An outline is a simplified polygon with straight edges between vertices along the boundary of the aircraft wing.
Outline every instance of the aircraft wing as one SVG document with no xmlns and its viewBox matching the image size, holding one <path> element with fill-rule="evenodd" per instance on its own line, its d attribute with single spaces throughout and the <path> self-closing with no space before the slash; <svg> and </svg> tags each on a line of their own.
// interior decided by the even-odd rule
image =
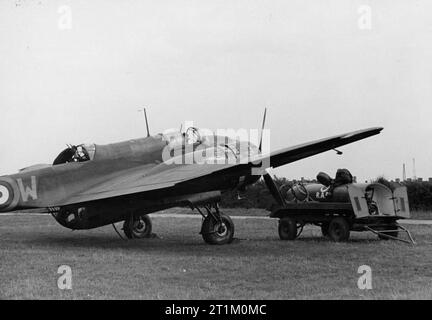
<svg viewBox="0 0 432 320">
<path fill-rule="evenodd" d="M 245 175 L 245 170 L 249 170 L 258 162 L 267 163 L 269 167 L 276 167 L 296 161 L 369 137 L 378 134 L 383 128 L 376 127 L 352 132 L 302 144 L 292 147 L 279 150 L 266 155 L 262 155 L 250 160 L 254 162 L 226 164 L 170 164 L 162 163 L 150 170 L 143 170 L 144 168 L 139 166 L 104 182 L 73 195 L 60 203 L 53 204 L 52 206 L 60 206 L 69 204 L 85 202 L 144 192 L 168 188 L 174 188 L 180 184 L 191 183 L 209 176 L 232 174 L 238 172 L 238 176 Z"/>
<path fill-rule="evenodd" d="M 356 141 L 361 140 L 380 133 L 384 129 L 381 127 L 377 127 L 373 128 L 365 129 L 347 133 L 306 143 L 283 149 L 273 152 L 269 155 L 271 167 L 277 167 L 302 159 L 342 146 Z"/>
<path fill-rule="evenodd" d="M 58 206 L 97 200 L 150 191 L 173 187 L 182 182 L 210 174 L 215 171 L 218 171 L 233 166 L 226 164 L 222 165 L 206 164 L 188 164 L 182 165 L 161 163 L 151 170 L 144 173 L 145 166 L 139 166 L 120 175 L 114 178 L 73 195 L 62 202 L 51 206 Z"/>
</svg>

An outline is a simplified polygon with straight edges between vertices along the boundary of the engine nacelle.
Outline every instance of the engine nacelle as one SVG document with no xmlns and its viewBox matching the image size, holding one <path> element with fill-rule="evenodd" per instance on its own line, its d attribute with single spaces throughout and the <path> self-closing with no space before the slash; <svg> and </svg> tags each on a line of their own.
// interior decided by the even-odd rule
<svg viewBox="0 0 432 320">
<path fill-rule="evenodd" d="M 68 206 L 62 207 L 57 211 L 52 213 L 57 222 L 63 226 L 70 229 L 77 230 L 90 229 L 99 227 L 124 220 L 127 217 L 124 208 L 113 206 L 114 207 L 106 206 L 101 207 L 96 205 L 94 206 Z M 118 214 L 124 210 L 125 215 L 120 215 Z"/>
</svg>

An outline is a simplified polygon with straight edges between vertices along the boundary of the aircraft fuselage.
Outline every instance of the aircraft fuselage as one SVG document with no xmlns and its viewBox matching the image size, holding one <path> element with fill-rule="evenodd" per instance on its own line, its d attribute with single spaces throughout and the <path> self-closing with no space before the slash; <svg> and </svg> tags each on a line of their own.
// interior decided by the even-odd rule
<svg viewBox="0 0 432 320">
<path fill-rule="evenodd" d="M 184 143 L 184 137 L 180 135 L 170 139 L 161 134 L 154 136 L 105 145 L 94 145 L 94 154 L 86 161 L 72 160 L 67 158 L 67 149 L 56 159 L 55 164 L 39 169 L 26 169 L 16 174 L 0 177 L 0 212 L 46 207 L 55 215 L 57 221 L 66 227 L 76 229 L 85 229 L 97 227 L 119 221 L 124 220 L 128 210 L 135 208 L 147 213 L 157 211 L 175 206 L 186 205 L 189 198 L 195 194 L 212 197 L 216 195 L 210 191 L 217 191 L 231 189 L 239 185 L 239 172 L 228 174 L 223 177 L 209 177 L 205 185 L 200 185 L 189 184 L 187 188 L 176 188 L 175 192 L 167 190 L 158 190 L 147 192 L 143 195 L 139 193 L 82 203 L 68 203 L 68 198 L 73 195 L 125 174 L 128 170 L 132 170 L 139 166 L 142 168 L 143 175 L 150 174 L 156 170 L 163 170 L 167 155 L 174 164 L 178 164 L 179 156 L 181 161 L 196 163 L 197 159 L 202 160 L 203 150 L 211 151 L 206 157 L 221 157 L 226 159 L 241 156 L 238 143 L 234 144 L 232 139 L 226 137 L 225 141 L 232 146 L 222 145 L 215 145 L 214 141 L 206 142 Z M 74 211 L 79 218 L 68 222 L 69 217 L 61 215 L 65 208 L 69 211 Z M 252 183 L 257 179 L 245 179 Z M 252 144 L 245 142 L 250 150 Z M 249 175 L 245 170 L 244 175 Z M 57 163 L 62 161 L 66 163 Z"/>
</svg>

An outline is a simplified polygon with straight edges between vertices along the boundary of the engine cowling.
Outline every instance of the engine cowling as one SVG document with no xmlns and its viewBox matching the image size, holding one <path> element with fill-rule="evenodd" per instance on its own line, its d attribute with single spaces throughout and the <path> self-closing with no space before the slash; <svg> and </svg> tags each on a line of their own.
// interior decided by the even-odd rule
<svg viewBox="0 0 432 320">
<path fill-rule="evenodd" d="M 67 206 L 59 208 L 58 211 L 52 213 L 57 222 L 63 226 L 70 229 L 77 230 L 90 229 L 99 227 L 124 220 L 126 217 L 126 212 L 123 207 L 113 206 L 101 206 L 93 205 L 91 206 Z"/>
</svg>

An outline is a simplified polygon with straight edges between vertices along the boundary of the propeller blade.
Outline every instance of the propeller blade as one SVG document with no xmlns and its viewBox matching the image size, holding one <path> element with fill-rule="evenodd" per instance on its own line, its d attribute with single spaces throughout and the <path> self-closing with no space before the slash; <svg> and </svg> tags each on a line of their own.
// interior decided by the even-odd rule
<svg viewBox="0 0 432 320">
<path fill-rule="evenodd" d="M 282 206 L 284 205 L 284 201 L 282 196 L 279 191 L 273 179 L 269 173 L 267 173 L 263 175 L 263 178 L 270 192 L 275 199 L 278 204 Z"/>
</svg>

